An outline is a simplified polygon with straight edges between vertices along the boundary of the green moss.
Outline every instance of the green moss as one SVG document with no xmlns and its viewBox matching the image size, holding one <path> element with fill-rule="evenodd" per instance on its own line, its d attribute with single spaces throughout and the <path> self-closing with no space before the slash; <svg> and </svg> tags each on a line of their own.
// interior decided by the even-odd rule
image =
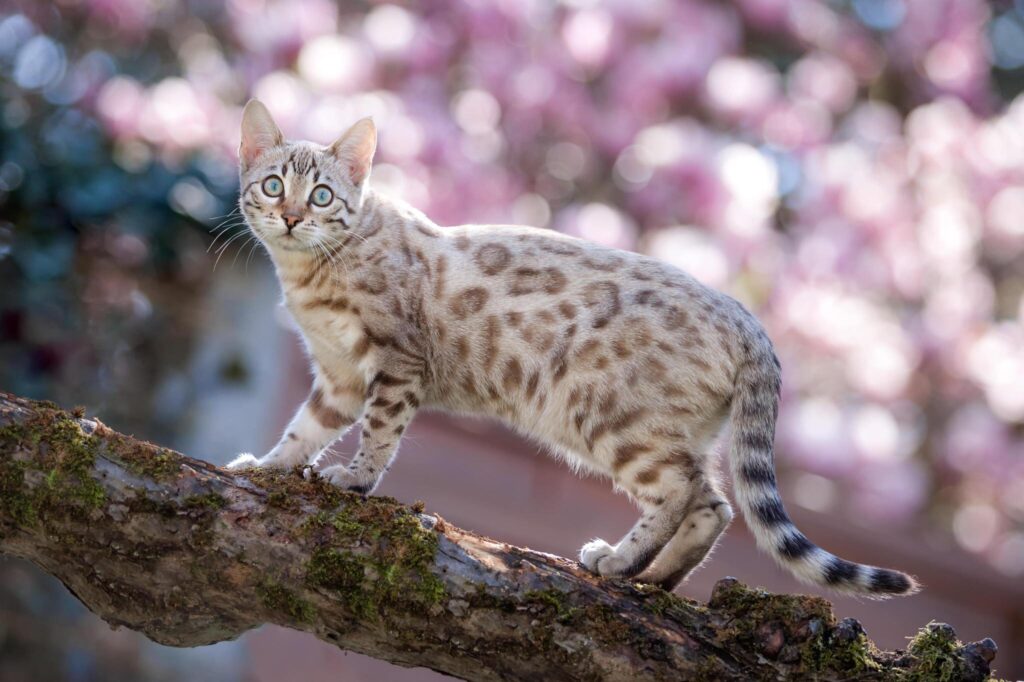
<svg viewBox="0 0 1024 682">
<path fill-rule="evenodd" d="M 557 622 L 565 624 L 572 622 L 581 613 L 581 609 L 576 607 L 572 607 L 567 604 L 567 595 L 559 590 L 552 588 L 540 591 L 529 591 L 524 596 L 526 600 L 537 603 L 554 611 Z"/>
<path fill-rule="evenodd" d="M 176 477 L 180 474 L 182 456 L 169 449 L 159 449 L 154 446 L 142 446 L 137 442 L 107 429 L 105 433 L 107 451 L 122 462 L 133 474 L 159 481 L 165 481 Z"/>
<path fill-rule="evenodd" d="M 882 670 L 876 656 L 880 654 L 864 633 L 859 633 L 852 639 L 845 641 L 835 637 L 830 633 L 822 633 L 811 640 L 803 650 L 801 661 L 804 669 L 817 672 L 830 671 L 839 671 L 845 673 L 863 673 Z"/>
<path fill-rule="evenodd" d="M 307 565 L 306 581 L 310 585 L 329 589 L 339 594 L 356 614 L 362 617 L 374 617 L 376 613 L 374 590 L 372 586 L 364 583 L 366 579 L 366 568 L 371 564 L 365 558 L 334 549 L 322 548 L 315 551 Z"/>
<path fill-rule="evenodd" d="M 753 635 L 758 626 L 774 621 L 793 624 L 819 620 L 824 625 L 831 625 L 836 622 L 829 603 L 822 598 L 804 595 L 787 595 L 773 594 L 761 589 L 750 588 L 734 580 L 721 580 L 716 586 L 708 607 L 726 613 L 733 626 L 722 630 L 730 638 L 747 638 Z"/>
<path fill-rule="evenodd" d="M 731 645 L 758 648 L 762 642 L 761 628 L 782 628 L 785 642 L 803 642 L 801 664 L 804 669 L 813 672 L 836 671 L 846 674 L 878 671 L 881 667 L 877 660 L 878 652 L 854 620 L 847 621 L 837 626 L 830 605 L 826 600 L 813 596 L 773 594 L 760 589 L 751 589 L 736 581 L 724 580 L 717 584 L 709 607 L 720 612 L 726 618 L 718 631 L 720 638 Z"/>
<path fill-rule="evenodd" d="M 97 509 L 106 503 L 105 490 L 93 476 L 98 446 L 97 439 L 83 432 L 77 421 L 64 412 L 47 407 L 39 408 L 36 416 L 26 421 L 9 424 L 0 429 L 0 440 L 10 448 L 10 454 L 0 464 L 0 507 L 15 524 L 34 524 L 43 516 L 53 513 L 66 513 L 73 509 Z M 14 460 L 14 454 L 19 447 L 33 452 L 32 457 L 24 461 Z"/>
<path fill-rule="evenodd" d="M 320 478 L 304 479 L 300 466 L 288 471 L 284 471 L 265 468 L 250 468 L 240 472 L 254 484 L 268 491 L 268 504 L 279 508 L 290 509 L 297 509 L 300 500 L 311 502 L 321 509 L 335 509 L 343 502 L 349 499 L 358 499 L 358 495 L 344 491 Z"/>
<path fill-rule="evenodd" d="M 320 548 L 314 552 L 307 566 L 306 581 L 312 585 L 345 591 L 361 587 L 365 576 L 364 561 L 350 553 L 328 548 Z"/>
<path fill-rule="evenodd" d="M 431 571 L 438 544 L 437 534 L 424 528 L 417 517 L 408 510 L 389 498 L 361 498 L 354 495 L 347 504 L 335 513 L 321 512 L 304 520 L 297 530 L 300 537 L 314 537 L 320 546 L 314 551 L 306 567 L 306 580 L 308 584 L 333 591 L 343 598 L 356 613 L 365 617 L 385 616 L 392 607 L 429 607 L 445 599 L 444 585 Z"/>
<path fill-rule="evenodd" d="M 665 616 L 672 618 L 689 613 L 706 611 L 706 607 L 694 600 L 682 597 L 668 592 L 657 586 L 641 584 L 635 587 L 642 597 L 642 605 L 645 610 L 659 616 Z"/>
<path fill-rule="evenodd" d="M 379 530 L 371 524 L 381 516 L 375 513 L 368 513 L 365 509 L 358 511 L 354 510 L 354 505 L 344 508 L 330 518 L 330 524 L 337 533 L 338 538 L 349 543 L 360 541 L 368 536 L 373 540 L 377 539 L 381 536 Z"/>
<path fill-rule="evenodd" d="M 924 628 L 909 642 L 908 653 L 914 660 L 906 679 L 913 682 L 923 681 L 948 682 L 963 679 L 967 676 L 963 657 L 959 651 L 962 644 L 958 642 L 952 629 L 946 625 L 933 622 Z"/>
<path fill-rule="evenodd" d="M 294 500 L 288 496 L 284 491 L 273 491 L 268 495 L 267 502 L 268 506 L 270 506 L 285 509 L 291 509 L 296 507 Z"/>
<path fill-rule="evenodd" d="M 522 647 L 530 649 L 523 656 L 536 656 L 536 650 L 543 651 L 545 657 L 557 663 L 557 667 L 574 671 L 579 679 L 591 679 L 601 676 L 591 649 L 599 649 L 606 643 L 616 647 L 633 647 L 641 660 L 667 660 L 669 646 L 666 642 L 651 638 L 648 631 L 631 623 L 614 603 L 594 603 L 586 596 L 553 588 L 500 595 L 489 593 L 481 584 L 467 599 L 473 610 L 494 609 L 508 615 L 510 623 L 525 617 L 530 624 L 524 640 L 508 641 L 501 640 L 494 643 L 507 656 L 509 647 Z M 566 645 L 568 639 L 585 638 L 594 642 L 593 647 L 579 648 Z"/>
<path fill-rule="evenodd" d="M 264 606 L 273 611 L 285 613 L 292 619 L 307 623 L 313 622 L 315 615 L 315 609 L 310 603 L 297 596 L 293 591 L 270 579 L 261 582 L 257 587 L 257 594 Z"/>
<path fill-rule="evenodd" d="M 302 538 L 306 537 L 315 531 L 321 529 L 330 524 L 331 514 L 326 511 L 320 511 L 305 517 L 293 531 L 293 534 L 298 538 Z"/>
<path fill-rule="evenodd" d="M 24 462 L 9 460 L 0 461 L 0 510 L 18 526 L 33 525 L 36 521 L 36 512 L 30 495 L 26 494 L 24 479 L 27 467 Z"/>
</svg>

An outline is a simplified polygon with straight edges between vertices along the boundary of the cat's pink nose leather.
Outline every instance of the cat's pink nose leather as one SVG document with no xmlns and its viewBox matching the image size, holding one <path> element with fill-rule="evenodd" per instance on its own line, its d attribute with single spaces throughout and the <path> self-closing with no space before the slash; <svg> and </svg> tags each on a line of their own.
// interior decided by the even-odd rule
<svg viewBox="0 0 1024 682">
<path fill-rule="evenodd" d="M 282 214 L 282 218 L 288 228 L 289 232 L 298 224 L 303 221 L 303 216 L 297 214 L 287 213 Z"/>
</svg>

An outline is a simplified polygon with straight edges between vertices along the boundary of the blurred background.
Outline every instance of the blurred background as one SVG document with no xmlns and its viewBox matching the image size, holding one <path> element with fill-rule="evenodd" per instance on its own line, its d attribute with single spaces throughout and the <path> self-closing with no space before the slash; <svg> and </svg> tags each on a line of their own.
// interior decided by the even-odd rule
<svg viewBox="0 0 1024 682">
<path fill-rule="evenodd" d="M 851 559 L 891 565 L 919 574 L 927 589 L 920 596 L 884 604 L 835 599 L 837 615 L 858 617 L 878 644 L 896 648 L 930 619 L 949 621 L 966 640 L 992 636 L 999 642 L 998 673 L 1024 678 L 1024 89 L 1024 0 L 610 0 L 379 3 L 318 0 L 3 0 L 0 4 L 0 389 L 86 408 L 114 427 L 222 464 L 240 450 L 265 451 L 306 393 L 309 377 L 293 331 L 278 310 L 279 291 L 265 256 L 232 214 L 237 191 L 236 152 L 241 107 L 250 95 L 263 99 L 288 137 L 328 143 L 359 117 L 373 115 L 381 131 L 373 185 L 409 200 L 440 223 L 513 222 L 548 227 L 612 246 L 650 253 L 739 298 L 767 323 L 786 370 L 777 450 L 784 498 L 810 537 Z M 426 680 L 440 677 L 345 654 L 306 635 L 267 626 L 234 642 L 193 650 L 171 650 L 107 626 L 84 610 L 59 584 L 23 562 L 0 558 L 0 680 Z M 579 480 L 498 425 L 426 414 L 418 418 L 381 492 L 426 505 L 457 525 L 569 557 L 591 536 L 617 539 L 636 515 L 605 481 Z M 705 600 L 715 579 L 728 574 L 777 590 L 804 590 L 757 552 L 739 520 L 715 556 L 681 592 Z"/>
</svg>

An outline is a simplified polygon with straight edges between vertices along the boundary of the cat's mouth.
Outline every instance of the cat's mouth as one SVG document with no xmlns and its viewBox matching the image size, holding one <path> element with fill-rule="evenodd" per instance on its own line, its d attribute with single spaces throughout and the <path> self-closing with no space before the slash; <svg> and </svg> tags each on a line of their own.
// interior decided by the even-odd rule
<svg viewBox="0 0 1024 682">
<path fill-rule="evenodd" d="M 284 250 L 295 251 L 305 250 L 309 247 L 306 242 L 298 236 L 292 232 L 284 232 L 278 234 L 275 240 L 278 246 Z"/>
</svg>

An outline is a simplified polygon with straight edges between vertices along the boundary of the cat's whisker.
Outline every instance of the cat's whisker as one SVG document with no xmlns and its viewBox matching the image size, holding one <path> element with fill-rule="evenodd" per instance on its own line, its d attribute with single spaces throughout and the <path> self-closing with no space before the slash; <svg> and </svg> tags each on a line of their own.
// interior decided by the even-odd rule
<svg viewBox="0 0 1024 682">
<path fill-rule="evenodd" d="M 214 236 L 214 238 L 211 242 L 206 251 L 208 253 L 211 251 L 220 239 L 234 230 L 240 227 L 245 228 L 247 227 L 244 222 L 241 223 L 230 225 L 224 228 Z"/>
<path fill-rule="evenodd" d="M 332 254 L 322 240 L 317 240 L 317 246 L 324 255 L 325 263 L 330 269 L 331 282 L 337 283 L 341 279 L 337 267 L 337 263 L 331 256 Z"/>
<path fill-rule="evenodd" d="M 344 247 L 341 242 L 331 235 L 323 234 L 320 238 L 321 243 L 328 247 L 328 255 L 331 260 L 336 263 L 333 258 L 334 255 L 340 255 L 342 259 L 342 266 L 345 270 L 346 275 L 350 273 L 350 268 L 348 264 L 347 257 L 344 251 Z M 325 239 L 331 240 L 334 244 L 324 244 Z"/>
<path fill-rule="evenodd" d="M 241 209 L 236 205 L 232 210 L 225 214 L 211 217 L 209 221 L 221 221 L 216 225 L 209 228 L 210 231 L 214 231 L 222 224 L 227 221 L 241 216 Z"/>
<path fill-rule="evenodd" d="M 214 239 L 215 239 L 232 230 L 239 227 L 245 226 L 245 222 L 237 222 L 223 227 L 218 230 L 214 235 Z"/>
<path fill-rule="evenodd" d="M 228 246 L 235 241 L 240 238 L 246 236 L 246 234 L 251 234 L 251 232 L 244 231 L 240 231 L 235 234 L 229 239 L 220 246 L 216 251 L 216 253 L 221 254 L 225 251 Z"/>
<path fill-rule="evenodd" d="M 237 200 L 233 204 L 231 209 L 228 213 L 221 215 L 212 217 L 211 220 L 218 220 L 226 217 L 236 213 L 236 212 L 240 212 L 240 206 Z"/>
<path fill-rule="evenodd" d="M 367 239 L 363 236 L 352 230 L 348 229 L 338 229 L 340 233 L 349 235 L 362 241 L 364 244 L 367 243 Z"/>
<path fill-rule="evenodd" d="M 249 263 L 257 249 L 262 246 L 262 242 L 257 238 L 253 243 L 253 244 L 250 248 L 248 256 L 245 263 L 245 271 L 247 275 L 248 269 Z"/>
<path fill-rule="evenodd" d="M 309 242 L 309 246 L 314 258 L 314 262 L 313 269 L 317 271 L 320 269 L 322 262 L 323 255 L 318 248 L 318 242 L 314 239 Z"/>
<path fill-rule="evenodd" d="M 246 234 L 245 232 L 240 232 L 233 236 L 218 249 L 217 254 L 217 258 L 214 265 L 213 270 L 215 272 L 220 260 L 228 247 L 232 243 L 238 239 Z"/>
<path fill-rule="evenodd" d="M 236 254 L 232 262 L 232 268 L 234 268 L 237 262 L 239 256 L 246 248 L 252 242 L 257 240 L 256 235 L 252 235 L 236 250 Z"/>
<path fill-rule="evenodd" d="M 318 237 L 315 236 L 310 239 L 310 246 L 316 255 L 316 265 L 317 269 L 329 263 L 329 257 L 321 241 Z"/>
<path fill-rule="evenodd" d="M 345 251 L 344 246 L 334 238 L 329 235 L 324 235 L 329 239 L 335 242 L 335 245 L 328 245 L 330 250 L 330 254 L 333 262 L 335 254 L 341 257 L 341 265 L 344 270 L 346 277 L 348 276 L 351 271 Z"/>
<path fill-rule="evenodd" d="M 212 219 L 220 221 L 215 225 L 207 229 L 211 232 L 216 232 L 224 226 L 228 224 L 237 224 L 244 223 L 245 217 L 240 212 L 240 210 L 236 207 L 233 211 L 225 215 Z M 238 214 L 234 211 L 239 211 Z"/>
<path fill-rule="evenodd" d="M 235 226 L 246 223 L 244 217 L 238 216 L 232 216 L 207 229 L 209 232 L 215 234 L 233 226 Z"/>
</svg>

